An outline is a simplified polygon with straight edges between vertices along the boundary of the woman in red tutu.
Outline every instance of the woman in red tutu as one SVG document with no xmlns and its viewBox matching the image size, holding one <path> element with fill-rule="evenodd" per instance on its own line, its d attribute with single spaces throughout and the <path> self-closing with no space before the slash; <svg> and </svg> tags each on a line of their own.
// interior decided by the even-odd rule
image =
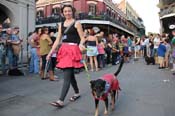
<svg viewBox="0 0 175 116">
<path fill-rule="evenodd" d="M 58 35 L 56 40 L 50 52 L 47 57 L 47 60 L 49 60 L 51 55 L 55 49 L 56 49 L 59 44 L 60 41 L 62 41 L 62 43 L 57 55 L 57 60 L 58 64 L 56 66 L 57 68 L 61 68 L 63 70 L 64 74 L 64 81 L 62 89 L 61 95 L 58 101 L 53 102 L 50 104 L 56 107 L 63 107 L 64 105 L 64 100 L 67 94 L 71 84 L 73 88 L 75 92 L 75 93 L 70 99 L 70 101 L 74 101 L 80 97 L 79 89 L 77 85 L 77 82 L 75 78 L 74 69 L 83 67 L 83 65 L 80 61 L 82 58 L 81 52 L 84 48 L 83 44 L 85 40 L 84 37 L 84 35 L 81 23 L 77 21 L 76 22 L 74 18 L 75 9 L 70 5 L 64 5 L 61 10 L 65 19 L 65 20 L 63 23 L 59 24 L 58 31 Z M 66 29 L 67 31 L 67 32 L 65 31 Z M 67 29 L 68 27 L 68 31 Z"/>
</svg>

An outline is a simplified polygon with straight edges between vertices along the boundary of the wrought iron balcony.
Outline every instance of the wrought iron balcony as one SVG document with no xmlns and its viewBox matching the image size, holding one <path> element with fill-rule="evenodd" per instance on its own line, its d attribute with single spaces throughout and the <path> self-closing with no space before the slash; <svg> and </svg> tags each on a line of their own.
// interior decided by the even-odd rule
<svg viewBox="0 0 175 116">
<path fill-rule="evenodd" d="M 79 13 L 76 18 L 78 20 L 86 20 L 84 19 L 91 20 L 103 20 L 112 22 L 128 30 L 128 31 L 135 32 L 133 33 L 137 32 L 127 26 L 122 20 L 118 19 L 118 20 L 113 18 L 110 16 L 106 14 L 100 15 L 88 15 L 88 13 Z M 62 17 L 61 18 L 61 14 L 60 16 L 53 16 L 45 18 L 39 17 L 41 18 L 36 18 L 36 25 L 46 24 L 51 23 L 56 23 L 61 22 L 65 19 Z"/>
<path fill-rule="evenodd" d="M 158 8 L 163 9 L 174 5 L 175 4 L 174 0 L 160 0 L 159 4 L 157 6 Z"/>
<path fill-rule="evenodd" d="M 169 5 L 173 3 L 175 1 L 173 0 L 160 0 L 160 3 L 165 5 Z"/>
<path fill-rule="evenodd" d="M 160 17 L 164 17 L 162 16 L 166 15 L 170 14 L 175 13 L 175 6 L 170 6 L 166 8 L 161 10 L 159 14 Z"/>
</svg>

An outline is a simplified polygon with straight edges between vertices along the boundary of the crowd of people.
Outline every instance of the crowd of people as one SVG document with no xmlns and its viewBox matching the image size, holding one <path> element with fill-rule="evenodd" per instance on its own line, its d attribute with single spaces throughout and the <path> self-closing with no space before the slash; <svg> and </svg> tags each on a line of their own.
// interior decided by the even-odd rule
<svg viewBox="0 0 175 116">
<path fill-rule="evenodd" d="M 0 58 L 1 70 L 1 74 L 5 74 L 7 71 L 8 70 L 16 69 L 18 66 L 18 62 L 21 49 L 22 45 L 22 40 L 19 36 L 19 27 L 10 28 L 6 29 L 5 33 L 3 30 L 3 27 L 0 23 Z M 7 63 L 6 59 L 8 59 L 8 66 L 6 66 L 6 61 Z"/>
<path fill-rule="evenodd" d="M 92 27 L 84 30 L 83 34 L 85 42 L 85 50 L 82 52 L 83 58 L 90 66 L 90 71 L 98 71 L 105 67 L 105 66 L 110 64 L 114 65 L 119 64 L 120 56 L 124 56 L 125 62 L 129 62 L 131 57 L 137 58 L 144 57 L 149 57 L 155 59 L 155 64 L 159 64 L 159 69 L 167 68 L 172 68 L 172 71 L 175 71 L 175 66 L 171 65 L 174 59 L 174 39 L 169 37 L 167 34 L 159 35 L 161 34 L 149 34 L 151 35 L 141 37 L 141 38 L 137 37 L 133 38 L 129 36 L 127 37 L 124 35 L 119 36 L 118 34 L 106 34 L 102 31 L 96 27 Z M 30 57 L 29 70 L 30 73 L 40 74 L 42 80 L 44 78 L 44 71 L 46 63 L 46 57 L 51 50 L 52 46 L 56 39 L 55 33 L 52 31 L 50 31 L 48 27 L 44 27 L 37 29 L 33 32 L 29 34 L 28 41 L 30 53 Z M 4 75 L 7 70 L 17 68 L 18 64 L 19 54 L 21 50 L 22 41 L 19 37 L 19 27 L 12 28 L 8 28 L 5 32 L 2 31 L 3 27 L 0 24 L 0 58 L 1 70 Z M 50 80 L 58 80 L 54 78 L 54 71 L 56 67 L 57 61 L 57 57 L 56 59 L 57 54 L 58 49 L 53 52 L 52 55 L 51 61 L 49 69 Z M 75 72 L 80 72 L 81 69 L 75 69 L 74 73 Z M 171 34 L 174 35 L 174 29 Z M 9 66 L 6 66 L 7 61 Z M 60 46 L 60 42 L 59 44 L 58 46 Z"/>
</svg>

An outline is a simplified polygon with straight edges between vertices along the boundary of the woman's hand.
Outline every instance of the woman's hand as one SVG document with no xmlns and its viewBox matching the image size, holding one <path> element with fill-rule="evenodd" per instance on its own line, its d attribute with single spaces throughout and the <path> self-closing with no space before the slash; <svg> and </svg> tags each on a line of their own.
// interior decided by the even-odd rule
<svg viewBox="0 0 175 116">
<path fill-rule="evenodd" d="M 49 53 L 46 58 L 47 61 L 50 60 L 51 54 Z"/>
<path fill-rule="evenodd" d="M 80 44 L 79 45 L 80 51 L 85 51 L 86 49 L 84 45 Z"/>
</svg>

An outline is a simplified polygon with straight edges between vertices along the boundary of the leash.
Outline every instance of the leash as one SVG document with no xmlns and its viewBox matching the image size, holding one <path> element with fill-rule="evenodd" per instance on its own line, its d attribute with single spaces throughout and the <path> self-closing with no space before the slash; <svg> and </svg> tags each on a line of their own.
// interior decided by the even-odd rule
<svg viewBox="0 0 175 116">
<path fill-rule="evenodd" d="M 83 63 L 86 73 L 87 77 L 87 79 L 90 83 L 91 80 L 91 77 L 89 73 L 88 67 L 86 62 L 83 58 L 81 61 L 81 63 Z M 94 51 L 92 49 L 86 48 L 84 48 L 88 51 Z"/>
<path fill-rule="evenodd" d="M 46 78 L 47 73 L 51 60 L 47 60 L 46 64 L 45 65 L 44 74 L 44 78 Z"/>
<path fill-rule="evenodd" d="M 88 68 L 85 60 L 81 60 L 82 64 L 83 63 L 86 73 L 88 82 L 89 81 L 90 83 L 91 79 L 91 76 L 90 76 Z"/>
</svg>

